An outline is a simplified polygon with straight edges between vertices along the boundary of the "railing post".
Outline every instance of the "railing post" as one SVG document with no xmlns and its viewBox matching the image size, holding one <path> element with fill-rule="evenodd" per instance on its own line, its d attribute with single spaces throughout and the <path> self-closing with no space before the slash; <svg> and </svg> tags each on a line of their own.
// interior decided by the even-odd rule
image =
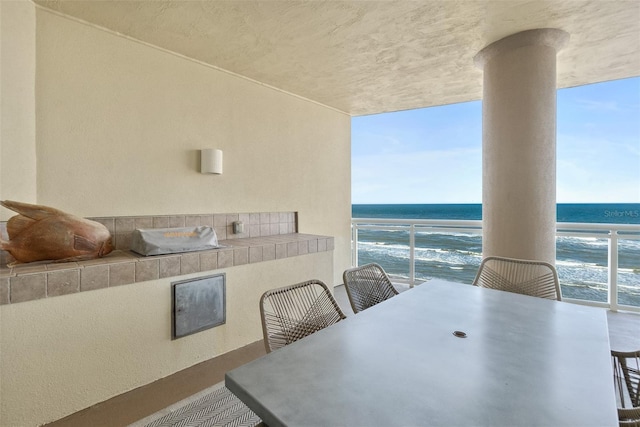
<svg viewBox="0 0 640 427">
<path fill-rule="evenodd" d="M 409 280 L 410 288 L 413 288 L 415 284 L 415 224 L 411 223 L 410 228 L 410 271 Z"/>
<path fill-rule="evenodd" d="M 618 296 L 617 287 L 618 265 L 618 235 L 617 230 L 610 230 L 609 234 L 610 236 L 608 250 L 608 296 L 609 308 L 613 311 L 618 311 Z"/>
<path fill-rule="evenodd" d="M 618 294 L 619 250 L 619 239 L 627 239 L 640 240 L 640 227 L 636 224 L 556 223 L 556 235 L 583 238 L 607 239 L 608 245 L 608 262 L 606 279 L 600 276 L 598 283 L 607 282 L 607 302 L 577 298 L 566 298 L 566 301 L 607 308 L 613 311 L 621 309 L 640 312 L 640 306 L 634 303 L 630 305 L 620 303 Z M 412 288 L 416 282 L 416 230 L 434 230 L 442 232 L 482 234 L 482 221 L 436 220 L 417 220 L 370 218 L 372 219 L 352 219 L 352 266 L 358 266 L 359 238 L 359 229 L 368 230 L 409 230 L 409 262 L 409 284 Z"/>
</svg>

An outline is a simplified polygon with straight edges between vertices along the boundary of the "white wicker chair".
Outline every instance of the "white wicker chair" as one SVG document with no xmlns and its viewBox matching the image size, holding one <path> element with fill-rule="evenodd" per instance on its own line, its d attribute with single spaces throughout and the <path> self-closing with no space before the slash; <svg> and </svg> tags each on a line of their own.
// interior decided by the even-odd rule
<svg viewBox="0 0 640 427">
<path fill-rule="evenodd" d="M 613 367 L 614 381 L 618 403 L 618 408 L 619 426 L 625 426 L 640 427 L 640 351 L 630 352 L 623 352 L 611 351 Z"/>
<path fill-rule="evenodd" d="M 346 318 L 339 306 L 324 283 L 319 280 L 311 280 L 301 283 L 271 290 L 264 293 L 260 302 L 260 308 L 264 341 L 267 353 L 294 342 Z"/>
<path fill-rule="evenodd" d="M 555 266 L 545 262 L 492 256 L 483 259 L 473 284 L 477 286 L 495 289 L 532 296 L 561 301 L 561 292 Z"/>
<path fill-rule="evenodd" d="M 388 276 L 381 266 L 374 263 L 349 269 L 343 273 L 343 279 L 349 300 L 355 314 L 392 297 L 399 293 L 393 286 Z"/>
</svg>

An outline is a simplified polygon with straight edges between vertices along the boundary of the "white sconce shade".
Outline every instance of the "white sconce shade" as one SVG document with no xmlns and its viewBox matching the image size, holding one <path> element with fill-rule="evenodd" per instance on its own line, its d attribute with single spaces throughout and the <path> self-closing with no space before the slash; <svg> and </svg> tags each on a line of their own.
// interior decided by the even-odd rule
<svg viewBox="0 0 640 427">
<path fill-rule="evenodd" d="M 218 149 L 201 149 L 201 173 L 206 174 L 223 174 L 223 152 Z"/>
</svg>

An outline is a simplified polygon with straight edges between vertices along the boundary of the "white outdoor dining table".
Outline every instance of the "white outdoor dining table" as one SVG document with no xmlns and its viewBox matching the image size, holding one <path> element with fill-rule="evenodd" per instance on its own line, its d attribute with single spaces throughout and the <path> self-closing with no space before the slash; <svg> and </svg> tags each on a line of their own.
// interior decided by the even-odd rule
<svg viewBox="0 0 640 427">
<path fill-rule="evenodd" d="M 437 280 L 432 280 L 334 325 L 227 373 L 226 386 L 252 409 L 269 427 L 284 426 L 618 426 L 609 348 L 606 313 L 600 309 Z M 466 332 L 466 339 L 455 336 L 454 331 Z"/>
</svg>

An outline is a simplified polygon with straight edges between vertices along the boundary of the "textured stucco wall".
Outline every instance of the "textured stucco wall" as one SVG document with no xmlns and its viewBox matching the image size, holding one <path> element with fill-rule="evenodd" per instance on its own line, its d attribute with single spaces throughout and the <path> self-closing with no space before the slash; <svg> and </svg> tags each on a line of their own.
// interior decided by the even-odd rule
<svg viewBox="0 0 640 427">
<path fill-rule="evenodd" d="M 335 236 L 335 251 L 227 269 L 227 325 L 175 341 L 170 340 L 170 280 L 159 280 L 0 307 L 1 425 L 35 425 L 48 422 L 261 338 L 257 300 L 266 289 L 317 277 L 331 285 L 339 283 L 342 271 L 350 265 L 350 117 L 320 105 L 79 22 L 35 8 L 36 73 L 36 157 L 28 177 L 37 180 L 37 202 L 84 216 L 154 215 L 241 212 L 298 211 L 300 232 Z M 198 173 L 200 148 L 218 148 L 224 150 L 224 175 L 216 176 Z M 26 190 L 14 198 L 30 197 Z M 2 156 L 2 169 L 10 162 Z"/>
<path fill-rule="evenodd" d="M 226 290 L 227 312 L 226 324 L 176 340 L 171 341 L 171 279 L 151 281 L 17 304 L 1 306 L 0 315 L 2 335 L 0 426 L 34 426 L 55 420 L 124 392 L 149 383 L 195 364 L 262 338 L 259 314 L 259 296 L 270 288 L 301 282 L 312 276 L 330 283 L 332 272 L 332 252 L 324 252 L 256 264 L 252 264 L 216 271 L 226 273 Z M 201 273 L 178 278 L 180 280 L 208 275 Z"/>
<path fill-rule="evenodd" d="M 0 1 L 0 4 L 0 140 L 0 200 L 20 200 L 33 203 L 36 199 L 35 88 L 36 52 L 35 30 L 36 20 L 35 6 L 28 0 Z M 7 210 L 1 210 L 0 220 L 5 220 L 12 216 Z"/>
</svg>

